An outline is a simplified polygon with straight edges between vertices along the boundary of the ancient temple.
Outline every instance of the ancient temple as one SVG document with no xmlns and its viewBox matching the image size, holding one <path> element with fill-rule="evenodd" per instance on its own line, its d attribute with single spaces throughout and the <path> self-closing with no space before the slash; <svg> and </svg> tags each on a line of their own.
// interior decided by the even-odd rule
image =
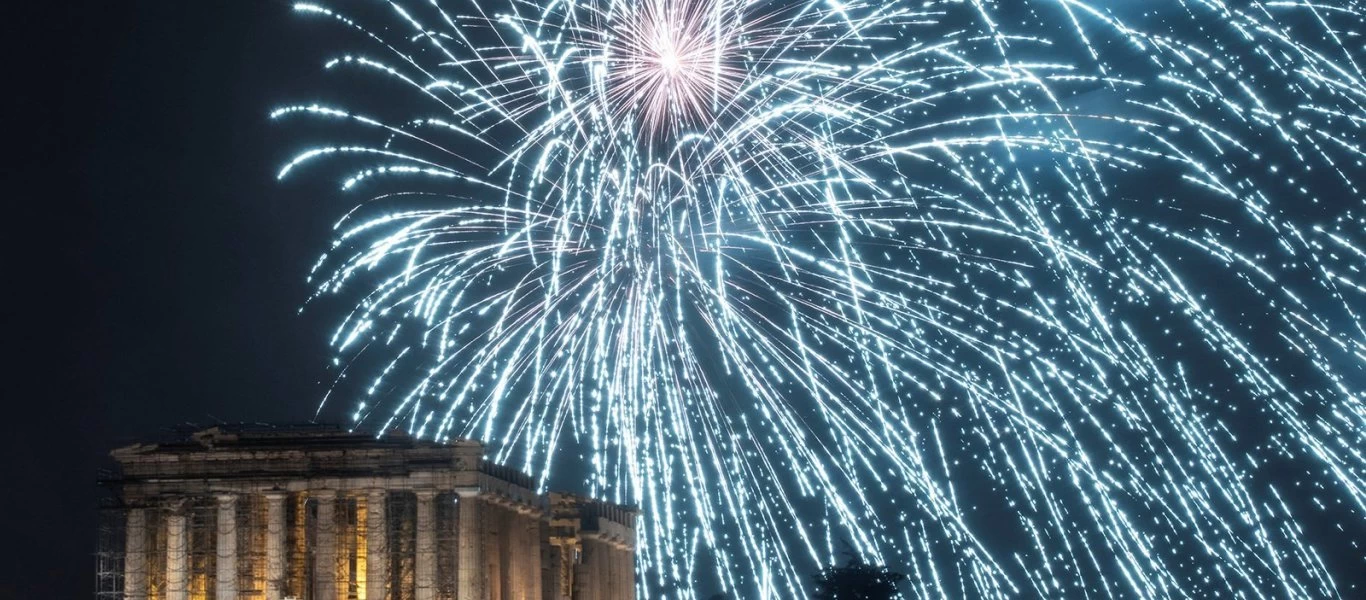
<svg viewBox="0 0 1366 600">
<path fill-rule="evenodd" d="M 100 552 L 102 597 L 132 600 L 634 600 L 634 510 L 567 494 L 538 494 L 527 475 L 483 460 L 484 446 L 471 440 L 444 445 L 401 437 L 353 434 L 334 428 L 235 427 L 206 429 L 174 443 L 132 445 L 112 452 L 120 471 L 109 480 L 115 501 L 107 513 L 114 518 Z"/>
</svg>

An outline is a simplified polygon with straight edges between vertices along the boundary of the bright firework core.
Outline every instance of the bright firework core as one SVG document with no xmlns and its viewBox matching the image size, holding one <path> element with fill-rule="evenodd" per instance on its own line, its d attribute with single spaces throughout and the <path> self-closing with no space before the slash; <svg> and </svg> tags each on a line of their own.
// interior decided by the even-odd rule
<svg viewBox="0 0 1366 600">
<path fill-rule="evenodd" d="M 605 44 L 609 100 L 618 118 L 632 112 L 639 116 L 644 134 L 655 135 L 699 121 L 726 102 L 738 85 L 739 72 L 728 65 L 737 27 L 726 25 L 714 2 L 692 0 L 677 2 L 645 2 L 616 18 L 617 24 L 610 29 L 614 37 Z"/>
</svg>

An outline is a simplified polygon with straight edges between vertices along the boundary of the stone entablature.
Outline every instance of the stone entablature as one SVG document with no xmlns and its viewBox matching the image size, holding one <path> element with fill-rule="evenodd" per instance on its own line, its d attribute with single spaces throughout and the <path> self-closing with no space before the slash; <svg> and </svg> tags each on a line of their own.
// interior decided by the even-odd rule
<svg viewBox="0 0 1366 600">
<path fill-rule="evenodd" d="M 138 444 L 113 451 L 122 475 L 114 481 L 123 528 L 122 581 L 113 597 L 131 600 L 221 600 L 229 598 L 280 600 L 621 600 L 634 599 L 634 510 L 567 494 L 538 495 L 526 474 L 483 460 L 484 446 L 471 440 L 445 444 L 313 428 L 211 428 L 171 444 Z"/>
</svg>

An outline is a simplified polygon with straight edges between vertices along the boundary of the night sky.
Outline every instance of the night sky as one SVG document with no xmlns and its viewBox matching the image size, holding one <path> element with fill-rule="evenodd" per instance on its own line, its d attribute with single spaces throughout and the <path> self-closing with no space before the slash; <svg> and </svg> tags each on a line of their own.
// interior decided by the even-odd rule
<svg viewBox="0 0 1366 600">
<path fill-rule="evenodd" d="M 280 0 L 97 1 L 17 3 L 6 14 L 18 49 L 8 51 L 8 96 L 21 104 L 8 112 L 7 168 L 6 225 L 0 232 L 7 262 L 3 317 L 9 357 L 5 373 L 3 450 L 7 465 L 0 505 L 0 532 L 7 551 L 0 578 L 0 598 L 87 598 L 93 592 L 98 480 L 111 448 L 220 422 L 301 422 L 311 420 L 330 379 L 328 337 L 343 305 L 304 306 L 311 290 L 304 277 L 331 238 L 331 223 L 349 207 L 328 177 L 301 177 L 283 184 L 274 179 L 279 166 L 301 147 L 300 131 L 269 122 L 271 107 L 310 99 L 326 86 L 319 66 L 336 48 L 325 39 L 335 28 L 304 26 Z M 1361 561 L 1330 552 L 1329 561 L 1358 566 Z M 1340 589 L 1347 589 L 1351 575 L 1335 569 Z M 1309 525 L 1311 531 L 1333 535 L 1327 522 Z M 339 415 L 324 411 L 322 420 L 339 421 Z"/>
<path fill-rule="evenodd" d="M 22 104 L 6 116 L 22 130 L 8 135 L 7 177 L 19 177 L 7 194 L 5 324 L 8 345 L 2 443 L 7 466 L 0 502 L 0 527 L 7 544 L 0 581 L 0 598 L 88 598 L 93 591 L 98 469 L 110 466 L 109 448 L 168 435 L 179 425 L 245 421 L 297 422 L 312 419 L 326 379 L 328 326 L 334 316 L 318 309 L 298 314 L 310 291 L 304 280 L 338 213 L 308 181 L 282 187 L 273 174 L 292 147 L 286 130 L 268 123 L 268 109 L 315 85 L 324 49 L 301 29 L 284 1 L 179 1 L 18 3 L 8 9 L 8 28 L 20 31 L 22 50 L 10 55 L 24 82 L 5 93 Z"/>
</svg>

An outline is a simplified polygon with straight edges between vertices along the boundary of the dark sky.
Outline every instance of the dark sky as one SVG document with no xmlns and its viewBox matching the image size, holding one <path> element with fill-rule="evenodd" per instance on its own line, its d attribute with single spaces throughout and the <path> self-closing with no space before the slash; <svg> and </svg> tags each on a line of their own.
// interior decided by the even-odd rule
<svg viewBox="0 0 1366 600">
<path fill-rule="evenodd" d="M 7 468 L 0 500 L 0 539 L 7 540 L 0 598 L 88 598 L 92 592 L 97 470 L 106 466 L 108 449 L 143 438 L 163 436 L 179 424 L 224 421 L 298 421 L 312 418 L 326 372 L 329 315 L 315 311 L 298 315 L 309 291 L 304 279 L 338 212 L 319 205 L 310 183 L 278 186 L 273 173 L 291 148 L 286 130 L 270 124 L 265 114 L 321 71 L 317 38 L 304 35 L 285 2 L 253 0 L 20 2 L 6 8 L 10 42 L 18 42 L 6 62 L 21 72 L 5 94 L 21 103 L 6 114 L 8 155 L 6 194 L 4 317 L 8 345 L 3 446 Z"/>
</svg>

